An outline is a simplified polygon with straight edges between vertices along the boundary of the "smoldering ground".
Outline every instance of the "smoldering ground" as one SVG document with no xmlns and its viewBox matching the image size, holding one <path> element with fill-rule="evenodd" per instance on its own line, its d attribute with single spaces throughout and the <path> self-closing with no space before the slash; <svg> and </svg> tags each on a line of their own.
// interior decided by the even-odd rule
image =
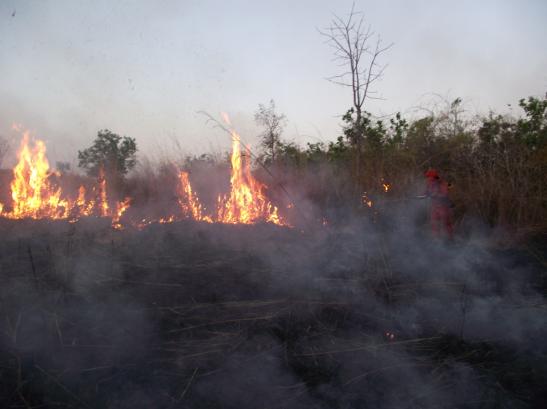
<svg viewBox="0 0 547 409">
<path fill-rule="evenodd" d="M 1 316 L 1 407 L 165 408 L 515 408 L 538 407 L 547 400 L 544 388 L 547 380 L 544 265 L 522 251 L 507 251 L 491 245 L 472 229 L 455 243 L 447 244 L 429 239 L 420 222 L 424 210 L 421 203 L 389 205 L 375 215 L 334 220 L 328 225 L 288 229 L 265 224 L 248 226 L 182 222 L 115 231 L 97 218 L 76 222 L 0 221 Z"/>
</svg>

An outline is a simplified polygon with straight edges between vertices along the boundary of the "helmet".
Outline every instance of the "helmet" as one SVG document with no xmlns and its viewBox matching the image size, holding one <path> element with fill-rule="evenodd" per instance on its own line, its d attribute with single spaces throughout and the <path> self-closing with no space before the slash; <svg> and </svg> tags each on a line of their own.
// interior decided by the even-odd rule
<svg viewBox="0 0 547 409">
<path fill-rule="evenodd" d="M 430 168 L 425 172 L 425 177 L 431 179 L 438 179 L 439 177 L 439 175 L 436 169 Z"/>
</svg>

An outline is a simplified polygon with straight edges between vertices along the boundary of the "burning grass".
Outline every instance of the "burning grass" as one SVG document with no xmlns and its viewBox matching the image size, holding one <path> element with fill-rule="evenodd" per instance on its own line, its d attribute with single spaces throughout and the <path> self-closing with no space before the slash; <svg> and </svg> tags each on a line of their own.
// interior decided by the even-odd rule
<svg viewBox="0 0 547 409">
<path fill-rule="evenodd" d="M 543 387 L 547 380 L 544 314 L 545 304 L 544 245 L 537 251 L 502 251 L 471 235 L 447 245 L 427 237 L 415 219 L 424 213 L 415 205 L 391 198 L 398 185 L 379 178 L 379 193 L 364 193 L 362 210 L 353 213 L 336 201 L 329 204 L 336 212 L 318 215 L 304 200 L 285 206 L 305 228 L 288 228 L 290 218 L 273 203 L 281 203 L 251 172 L 250 154 L 232 130 L 232 152 L 225 193 L 204 195 L 192 185 L 193 174 L 172 166 L 163 180 L 148 181 L 154 190 L 146 202 L 139 194 L 117 197 L 104 173 L 96 180 L 71 180 L 50 170 L 42 142 L 31 148 L 28 135 L 24 138 L 9 187 L 12 199 L 0 210 L 0 346 L 0 403 L 2 407 L 223 408 L 342 408 L 535 407 L 547 400 Z"/>
<path fill-rule="evenodd" d="M 211 223 L 248 224 L 266 222 L 288 227 L 287 221 L 279 215 L 278 209 L 265 196 L 265 186 L 251 175 L 251 165 L 249 149 L 245 148 L 247 153 L 245 161 L 241 152 L 240 136 L 234 131 L 231 132 L 233 142 L 231 160 L 230 192 L 224 196 L 219 194 L 216 205 L 216 212 L 207 212 L 191 185 L 188 172 L 179 171 L 177 185 L 173 190 L 176 194 L 179 208 L 177 213 L 162 214 L 159 218 L 146 217 L 137 219 L 121 219 L 130 206 L 132 199 L 127 197 L 119 201 L 113 201 L 108 197 L 107 178 L 101 166 L 97 180 L 91 191 L 87 192 L 85 187 L 81 185 L 75 198 L 70 198 L 54 179 L 62 177 L 60 173 L 51 171 L 46 155 L 46 148 L 43 141 L 37 140 L 32 149 L 29 145 L 30 134 L 25 131 L 18 154 L 18 162 L 13 171 L 13 178 L 10 185 L 11 204 L 7 206 L 0 202 L 0 217 L 11 219 L 32 219 L 69 220 L 73 222 L 92 215 L 111 219 L 113 228 L 122 229 L 126 224 L 142 228 L 154 222 L 169 223 L 183 219 L 189 219 Z"/>
</svg>

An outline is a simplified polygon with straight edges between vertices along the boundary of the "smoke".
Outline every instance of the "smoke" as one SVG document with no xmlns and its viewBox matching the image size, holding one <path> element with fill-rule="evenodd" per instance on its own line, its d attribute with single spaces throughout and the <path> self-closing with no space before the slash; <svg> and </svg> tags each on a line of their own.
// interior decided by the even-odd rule
<svg viewBox="0 0 547 409">
<path fill-rule="evenodd" d="M 90 219 L 75 223 L 1 220 L 0 256 L 2 315 L 2 404 L 7 407 L 22 401 L 52 405 L 56 402 L 83 407 L 137 408 L 163 407 L 418 408 L 459 407 L 532 407 L 541 402 L 546 371 L 540 363 L 547 352 L 540 265 L 520 249 L 509 251 L 493 244 L 483 226 L 470 227 L 452 243 L 432 240 L 423 224 L 425 202 L 416 200 L 393 202 L 376 200 L 375 207 L 360 215 L 339 209 L 330 213 L 329 225 L 307 222 L 291 229 L 264 224 L 247 226 L 184 222 L 113 232 L 108 222 Z M 321 213 L 303 193 L 294 204 L 315 221 Z"/>
</svg>

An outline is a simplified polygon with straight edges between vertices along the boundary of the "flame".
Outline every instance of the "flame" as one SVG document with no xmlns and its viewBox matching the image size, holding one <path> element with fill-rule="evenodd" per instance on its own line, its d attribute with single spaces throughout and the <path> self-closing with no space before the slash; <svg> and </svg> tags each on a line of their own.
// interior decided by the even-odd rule
<svg viewBox="0 0 547 409">
<path fill-rule="evenodd" d="M 104 173 L 104 169 L 101 167 L 99 170 L 98 182 L 99 190 L 99 201 L 100 215 L 103 217 L 107 217 L 109 213 L 109 208 L 107 196 L 106 185 L 106 179 Z"/>
<path fill-rule="evenodd" d="M 59 172 L 50 171 L 44 142 L 37 139 L 32 150 L 29 144 L 29 132 L 25 131 L 18 154 L 18 162 L 13 171 L 13 179 L 10 186 L 12 203 L 9 209 L 0 202 L 0 217 L 15 219 L 66 219 L 71 222 L 77 222 L 81 217 L 97 216 L 111 219 L 112 227 L 119 229 L 124 228 L 120 220 L 130 206 L 131 200 L 128 196 L 123 201 L 115 202 L 109 201 L 106 177 L 103 168 L 100 169 L 96 185 L 88 192 L 84 186 L 79 187 L 76 198 L 70 198 L 63 194 L 61 187 L 56 186 L 55 179 L 62 176 Z M 230 193 L 218 196 L 216 212 L 207 214 L 190 182 L 188 172 L 180 171 L 177 192 L 180 215 L 168 215 L 155 219 L 144 218 L 139 221 L 128 220 L 131 224 L 140 229 L 153 223 L 170 223 L 186 218 L 210 223 L 215 222 L 234 224 L 250 224 L 263 221 L 285 226 L 290 226 L 280 216 L 277 209 L 265 196 L 266 186 L 255 179 L 251 173 L 251 154 L 249 148 L 245 146 L 245 154 L 242 154 L 240 136 L 232 129 L 232 141 Z M 21 130 L 20 125 L 13 125 L 14 129 Z M 295 205 L 289 204 L 286 208 L 291 209 Z M 228 115 L 224 115 L 228 125 L 229 121 Z"/>
<path fill-rule="evenodd" d="M 382 182 L 382 186 L 384 190 L 384 192 L 388 192 L 390 190 L 391 186 L 389 183 L 384 182 L 383 184 Z"/>
<path fill-rule="evenodd" d="M 19 161 L 13 170 L 13 178 L 10 185 L 12 203 L 10 211 L 5 210 L 5 205 L 0 203 L 0 216 L 11 219 L 51 219 L 55 220 L 66 219 L 73 222 L 84 216 L 89 216 L 97 213 L 102 217 L 112 218 L 112 226 L 119 226 L 119 220 L 129 206 L 129 199 L 116 203 L 115 212 L 110 209 L 106 192 L 106 179 L 102 170 L 98 179 L 99 191 L 99 210 L 94 199 L 86 200 L 86 189 L 80 185 L 77 198 L 74 200 L 63 196 L 62 189 L 52 184 L 52 177 L 60 177 L 61 173 L 50 171 L 49 164 L 46 155 L 45 143 L 41 140 L 36 140 L 33 147 L 29 146 L 30 133 L 25 130 L 17 156 Z M 13 125 L 13 129 L 20 130 L 20 125 Z"/>
<path fill-rule="evenodd" d="M 189 176 L 187 172 L 181 171 L 179 175 L 179 197 L 178 201 L 184 216 L 193 218 L 194 220 L 201 221 L 212 222 L 211 217 L 203 214 L 203 210 L 198 197 L 194 192 L 189 181 Z"/>
<path fill-rule="evenodd" d="M 78 209 L 78 213 L 82 216 L 89 216 L 93 214 L 93 210 L 95 206 L 95 201 L 93 200 L 86 201 L 86 191 L 84 186 L 79 186 L 78 196 L 76 200 L 76 205 Z"/>
<path fill-rule="evenodd" d="M 29 132 L 25 130 L 18 154 L 18 162 L 13 171 L 13 179 L 10 185 L 11 189 L 12 207 L 11 212 L 4 212 L 3 205 L 1 215 L 12 219 L 31 218 L 36 219 L 45 218 L 60 219 L 68 217 L 72 207 L 69 201 L 61 198 L 61 189 L 53 187 L 49 179 L 52 174 L 49 170 L 49 164 L 45 155 L 46 149 L 44 142 L 38 139 L 35 143 L 32 150 L 29 146 Z"/>
<path fill-rule="evenodd" d="M 240 136 L 233 130 L 231 130 L 232 140 L 231 171 L 230 185 L 231 189 L 229 194 L 218 198 L 217 221 L 225 223 L 236 224 L 236 223 L 251 224 L 260 221 L 270 222 L 279 225 L 287 225 L 279 216 L 277 207 L 273 206 L 266 198 L 264 194 L 265 185 L 262 184 L 253 177 L 250 170 L 250 151 L 247 146 L 245 150 L 245 160 L 242 160 Z"/>
<path fill-rule="evenodd" d="M 122 216 L 130 206 L 130 198 L 125 198 L 124 201 L 118 202 L 116 204 L 116 211 L 112 216 L 112 227 L 116 228 L 117 229 L 123 229 L 123 225 L 119 222 Z"/>
<path fill-rule="evenodd" d="M 180 221 L 181 217 L 209 223 L 218 222 L 232 224 L 253 224 L 261 221 L 268 222 L 283 226 L 290 226 L 279 215 L 277 207 L 273 206 L 267 199 L 264 192 L 266 186 L 258 181 L 252 176 L 250 167 L 251 163 L 251 154 L 249 148 L 245 146 L 245 155 L 241 151 L 241 138 L 235 131 L 231 129 L 232 142 L 230 189 L 229 195 L 218 195 L 216 213 L 207 215 L 204 208 L 201 204 L 198 196 L 191 186 L 188 172 L 180 171 L 177 192 L 178 202 L 182 216 L 170 215 L 155 219 L 145 218 L 133 224 L 138 230 L 154 223 L 165 224 Z M 230 126 L 228 114 L 222 113 L 223 120 Z M 288 210 L 295 206 L 291 203 L 287 206 Z"/>
</svg>

